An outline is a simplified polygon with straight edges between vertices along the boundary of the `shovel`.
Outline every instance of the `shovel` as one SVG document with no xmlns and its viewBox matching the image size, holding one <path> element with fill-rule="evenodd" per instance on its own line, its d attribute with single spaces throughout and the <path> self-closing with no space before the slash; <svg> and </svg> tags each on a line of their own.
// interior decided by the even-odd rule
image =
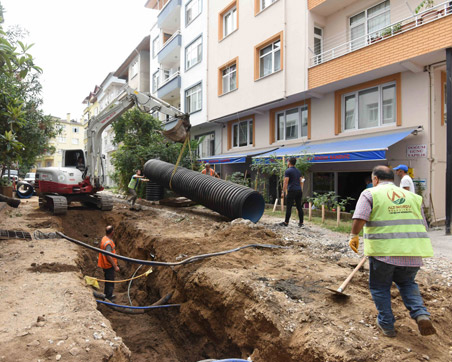
<svg viewBox="0 0 452 362">
<path fill-rule="evenodd" d="M 348 297 L 350 296 L 346 294 L 345 295 L 344 291 L 348 284 L 356 273 L 363 265 L 368 257 L 364 256 L 359 263 L 351 273 L 346 279 L 340 286 L 337 290 L 330 288 L 325 288 L 328 290 L 337 295 Z"/>
</svg>

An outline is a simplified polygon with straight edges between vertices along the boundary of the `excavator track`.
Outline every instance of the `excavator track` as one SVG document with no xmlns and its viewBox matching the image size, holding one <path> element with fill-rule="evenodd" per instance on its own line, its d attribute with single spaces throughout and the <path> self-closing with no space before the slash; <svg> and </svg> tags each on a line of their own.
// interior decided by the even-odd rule
<svg viewBox="0 0 452 362">
<path fill-rule="evenodd" d="M 113 198 L 107 195 L 96 195 L 97 201 L 97 207 L 103 211 L 111 211 L 113 208 Z"/>
<path fill-rule="evenodd" d="M 67 201 L 66 197 L 62 196 L 48 195 L 45 196 L 46 200 L 46 205 L 54 215 L 59 215 L 66 214 L 67 210 Z"/>
</svg>

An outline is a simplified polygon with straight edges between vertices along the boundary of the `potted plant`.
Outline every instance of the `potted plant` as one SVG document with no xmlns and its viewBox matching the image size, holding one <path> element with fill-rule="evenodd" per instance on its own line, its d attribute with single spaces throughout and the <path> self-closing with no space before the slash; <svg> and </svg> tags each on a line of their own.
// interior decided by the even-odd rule
<svg viewBox="0 0 452 362">
<path fill-rule="evenodd" d="M 11 197 L 12 199 L 13 193 L 13 188 L 12 183 L 7 177 L 3 177 L 1 178 L 0 179 L 0 194 L 2 194 L 8 197 Z"/>
</svg>

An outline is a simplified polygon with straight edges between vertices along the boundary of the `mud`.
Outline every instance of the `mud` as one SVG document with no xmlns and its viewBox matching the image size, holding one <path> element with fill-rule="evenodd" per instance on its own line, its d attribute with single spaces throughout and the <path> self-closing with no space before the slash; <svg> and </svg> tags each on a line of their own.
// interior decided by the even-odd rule
<svg viewBox="0 0 452 362">
<path fill-rule="evenodd" d="M 368 274 L 367 263 L 356 275 L 347 289 L 350 298 L 337 298 L 324 288 L 338 287 L 358 263 L 360 257 L 348 254 L 342 243 L 343 235 L 326 231 L 308 223 L 307 229 L 294 231 L 295 237 L 286 237 L 273 225 L 280 221 L 265 217 L 256 225 L 239 222 L 229 222 L 217 214 L 198 206 L 179 209 L 160 206 L 143 207 L 143 211 L 131 211 L 118 201 L 112 213 L 93 210 L 71 210 L 63 218 L 47 217 L 38 211 L 34 218 L 51 219 L 58 230 L 73 238 L 97 247 L 107 224 L 114 225 L 118 253 L 132 258 L 168 262 L 180 261 L 189 257 L 228 250 L 250 244 L 284 245 L 285 249 L 264 249 L 250 248 L 175 267 L 155 267 L 148 277 L 135 280 L 130 284 L 130 299 L 135 306 L 151 305 L 169 293 L 174 293 L 169 303 L 181 304 L 180 308 L 159 309 L 136 315 L 119 313 L 104 305 L 97 307 L 109 320 L 114 330 L 131 352 L 130 361 L 183 361 L 192 362 L 210 358 L 251 358 L 254 362 L 321 361 L 451 361 L 452 343 L 448 333 L 452 322 L 451 291 L 438 272 L 424 267 L 418 276 L 421 291 L 439 334 L 429 337 L 420 336 L 415 322 L 411 320 L 395 287 L 392 293 L 398 336 L 394 339 L 385 338 L 375 326 L 376 312 L 368 290 L 367 281 Z M 82 270 L 82 274 L 102 278 L 103 272 L 97 267 L 97 253 L 79 247 L 77 266 Z M 115 303 L 129 305 L 129 282 L 115 285 Z M 121 270 L 116 279 L 129 279 L 140 265 L 119 262 Z M 37 261 L 35 269 L 46 264 Z M 34 220 L 45 226 L 46 220 Z M 142 267 L 136 274 L 140 274 L 148 267 Z"/>
</svg>

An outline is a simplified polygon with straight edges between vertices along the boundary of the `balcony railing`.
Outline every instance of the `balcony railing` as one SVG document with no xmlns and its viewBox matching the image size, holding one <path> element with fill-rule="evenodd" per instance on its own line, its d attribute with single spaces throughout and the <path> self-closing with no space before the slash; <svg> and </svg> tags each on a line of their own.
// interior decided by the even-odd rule
<svg viewBox="0 0 452 362">
<path fill-rule="evenodd" d="M 169 76 L 168 78 L 163 80 L 164 81 L 159 82 L 157 89 L 159 89 L 161 88 L 170 82 L 175 78 L 176 78 L 180 75 L 180 71 L 177 71 Z M 163 73 L 161 70 L 161 75 L 162 77 Z M 159 79 L 163 79 L 163 76 L 162 78 Z"/>
<path fill-rule="evenodd" d="M 451 1 L 446 1 L 416 14 L 410 17 L 405 18 L 397 22 L 384 27 L 376 31 L 354 39 L 339 45 L 323 52 L 315 55 L 310 58 L 309 65 L 311 67 L 324 63 L 362 48 L 384 40 L 391 37 L 396 36 L 405 32 L 419 27 L 441 18 L 452 14 L 452 8 Z"/>
<path fill-rule="evenodd" d="M 157 52 L 158 55 L 167 45 L 168 45 L 179 35 L 181 34 L 180 30 L 177 30 L 169 39 L 165 41 L 165 42 Z"/>
</svg>

